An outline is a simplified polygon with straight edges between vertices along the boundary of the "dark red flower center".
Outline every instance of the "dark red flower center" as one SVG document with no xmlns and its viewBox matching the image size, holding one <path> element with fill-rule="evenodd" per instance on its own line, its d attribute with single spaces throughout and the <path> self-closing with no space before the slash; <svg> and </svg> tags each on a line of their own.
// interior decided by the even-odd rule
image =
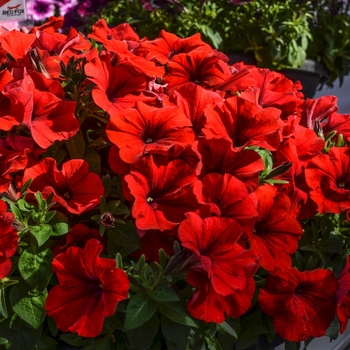
<svg viewBox="0 0 350 350">
<path fill-rule="evenodd" d="M 337 187 L 340 188 L 348 190 L 350 190 L 350 184 L 347 180 L 346 182 L 346 179 L 339 179 L 337 182 Z"/>
<path fill-rule="evenodd" d="M 89 280 L 87 286 L 92 293 L 98 295 L 102 295 L 103 289 L 102 285 L 100 280 Z"/>
<path fill-rule="evenodd" d="M 65 191 L 63 195 L 64 198 L 66 199 L 70 199 L 71 197 L 70 193 L 67 191 Z"/>
</svg>

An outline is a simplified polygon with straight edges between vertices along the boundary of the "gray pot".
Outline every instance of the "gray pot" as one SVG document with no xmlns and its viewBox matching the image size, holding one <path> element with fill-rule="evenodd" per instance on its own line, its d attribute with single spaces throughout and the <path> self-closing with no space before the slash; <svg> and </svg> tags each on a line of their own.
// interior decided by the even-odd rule
<svg viewBox="0 0 350 350">
<path fill-rule="evenodd" d="M 333 350 L 349 350 L 350 348 L 350 333 L 348 330 L 348 333 L 342 337 L 340 341 L 331 349 Z"/>
</svg>

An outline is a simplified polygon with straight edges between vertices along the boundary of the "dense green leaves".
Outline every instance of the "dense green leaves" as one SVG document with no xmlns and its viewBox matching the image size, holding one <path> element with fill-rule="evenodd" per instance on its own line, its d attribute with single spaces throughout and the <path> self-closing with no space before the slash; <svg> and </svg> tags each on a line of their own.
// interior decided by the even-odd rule
<svg viewBox="0 0 350 350">
<path fill-rule="evenodd" d="M 167 303 L 158 303 L 158 308 L 160 312 L 171 320 L 178 323 L 192 327 L 198 328 L 198 322 L 191 317 L 188 312 L 186 308 L 186 304 L 185 304 L 181 302 L 169 302 Z"/>
<path fill-rule="evenodd" d="M 134 348 L 138 348 L 146 344 L 148 344 L 154 339 L 158 332 L 159 326 L 159 320 L 156 314 L 153 314 L 151 318 L 148 321 L 144 323 L 139 327 L 133 329 L 127 332 L 126 333 L 127 338 L 130 345 Z"/>
<path fill-rule="evenodd" d="M 46 287 L 49 281 L 52 274 L 51 263 L 53 258 L 53 254 L 51 250 L 47 248 L 43 249 L 37 248 L 33 245 L 24 250 L 19 259 L 18 265 L 20 273 L 26 282 L 33 288 L 37 288 L 42 289 Z"/>
<path fill-rule="evenodd" d="M 23 282 L 13 286 L 10 292 L 10 300 L 12 307 L 13 311 L 26 322 L 34 328 L 36 329 L 40 327 L 44 319 L 46 314 L 45 309 L 45 303 L 47 295 L 46 288 L 42 291 L 35 289 L 31 289 L 27 284 Z"/>
<path fill-rule="evenodd" d="M 5 345 L 5 349 L 18 350 L 22 350 L 26 349 L 30 350 L 34 348 L 38 341 L 40 337 L 42 330 L 41 326 L 36 329 L 15 314 L 12 317 L 0 323 L 0 337 L 9 341 Z"/>
<path fill-rule="evenodd" d="M 163 315 L 162 314 L 161 323 L 162 332 L 167 341 L 168 346 L 171 346 L 172 349 L 179 349 L 177 350 L 186 349 L 188 342 L 188 336 L 189 338 L 191 328 L 190 327 L 176 322 Z"/>
<path fill-rule="evenodd" d="M 127 307 L 124 330 L 128 331 L 139 327 L 149 320 L 152 317 L 156 310 L 156 302 L 147 296 L 143 294 L 135 294 L 130 300 Z"/>
<path fill-rule="evenodd" d="M 156 288 L 150 293 L 151 298 L 157 301 L 164 302 L 178 301 L 180 299 L 179 298 L 173 289 L 169 286 L 165 284 L 158 284 Z"/>
</svg>

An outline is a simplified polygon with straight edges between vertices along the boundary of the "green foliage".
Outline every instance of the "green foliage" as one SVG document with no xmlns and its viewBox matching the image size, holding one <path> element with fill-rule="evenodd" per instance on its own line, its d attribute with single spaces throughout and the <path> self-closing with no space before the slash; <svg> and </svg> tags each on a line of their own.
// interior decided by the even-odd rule
<svg viewBox="0 0 350 350">
<path fill-rule="evenodd" d="M 105 18 L 108 24 L 112 26 L 126 22 L 130 23 L 141 38 L 155 39 L 162 29 L 176 34 L 181 37 L 187 37 L 199 32 L 204 40 L 215 48 L 228 53 L 249 53 L 254 56 L 258 66 L 278 70 L 289 68 L 297 68 L 302 66 L 307 57 L 323 63 L 329 72 L 329 86 L 338 76 L 342 84 L 343 77 L 350 72 L 350 16 L 345 5 L 336 14 L 332 8 L 332 1 L 327 0 L 315 1 L 306 0 L 302 1 L 288 0 L 255 0 L 247 4 L 235 5 L 227 0 L 186 0 L 179 2 L 167 3 L 158 7 L 154 6 L 147 10 L 141 0 L 110 1 L 101 13 L 101 18 Z"/>
</svg>

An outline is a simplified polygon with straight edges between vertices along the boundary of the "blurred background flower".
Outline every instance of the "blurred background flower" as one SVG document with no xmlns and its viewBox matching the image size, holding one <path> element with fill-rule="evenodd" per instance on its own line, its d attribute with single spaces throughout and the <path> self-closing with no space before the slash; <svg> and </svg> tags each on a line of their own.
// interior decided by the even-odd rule
<svg viewBox="0 0 350 350">
<path fill-rule="evenodd" d="M 49 17 L 54 15 L 55 13 L 55 3 L 49 0 L 37 0 L 33 2 L 32 12 L 34 21 L 43 21 Z"/>
</svg>

